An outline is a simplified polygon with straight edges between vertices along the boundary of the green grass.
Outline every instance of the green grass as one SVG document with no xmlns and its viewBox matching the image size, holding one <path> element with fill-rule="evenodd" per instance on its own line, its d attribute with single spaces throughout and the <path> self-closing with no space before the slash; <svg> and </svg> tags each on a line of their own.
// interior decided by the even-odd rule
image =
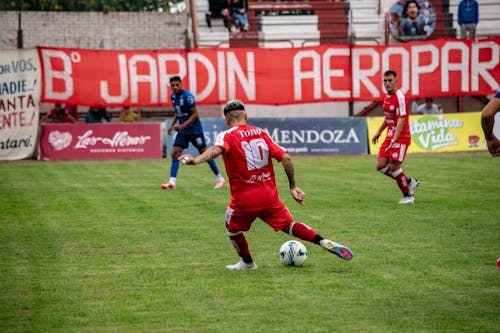
<svg viewBox="0 0 500 333">
<path fill-rule="evenodd" d="M 278 249 L 290 236 L 274 232 L 259 220 L 247 235 L 258 271 L 227 272 L 224 265 L 235 263 L 238 259 L 225 234 L 224 213 L 230 189 L 212 190 L 214 178 L 207 166 L 181 167 L 176 191 L 163 191 L 158 187 L 168 173 L 169 160 L 132 161 L 48 162 L 25 161 L 0 163 L 0 332 L 383 332 L 500 332 L 500 276 L 495 263 L 500 254 L 500 160 L 482 154 L 451 154 L 409 155 L 404 165 L 407 173 L 422 181 L 416 192 L 416 205 L 399 206 L 400 193 L 394 182 L 376 172 L 374 156 L 295 157 L 298 184 L 306 193 L 306 206 L 302 207 L 293 202 L 287 190 L 286 177 L 278 163 L 277 176 L 282 197 L 296 219 L 306 223 L 325 236 L 349 245 L 356 255 L 352 262 L 345 262 L 307 242 L 310 257 L 303 268 L 285 268 L 279 264 Z"/>
</svg>

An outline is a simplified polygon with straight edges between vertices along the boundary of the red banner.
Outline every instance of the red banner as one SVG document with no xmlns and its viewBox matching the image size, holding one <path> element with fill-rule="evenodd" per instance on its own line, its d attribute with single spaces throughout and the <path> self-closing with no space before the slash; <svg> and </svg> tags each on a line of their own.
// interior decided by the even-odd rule
<svg viewBox="0 0 500 333">
<path fill-rule="evenodd" d="M 256 48 L 173 50 L 142 51 L 138 50 L 92 50 L 40 47 L 38 51 L 42 65 L 42 101 L 89 105 L 116 106 L 127 104 L 134 106 L 156 106 L 169 104 L 169 76 L 180 75 L 183 79 L 184 87 L 192 92 L 200 104 L 219 104 L 235 97 L 252 104 L 269 104 L 273 105 L 331 101 L 366 101 L 381 100 L 383 96 L 382 73 L 388 69 L 397 70 L 400 87 L 409 99 L 433 96 L 485 95 L 494 93 L 500 85 L 500 37 L 482 40 L 448 39 L 380 46 L 342 45 L 326 45 L 304 48 L 276 49 Z"/>
<path fill-rule="evenodd" d="M 40 152 L 39 159 L 46 160 L 96 159 L 149 158 L 162 158 L 162 145 L 160 124 L 152 124 L 43 124 L 40 141 Z"/>
</svg>

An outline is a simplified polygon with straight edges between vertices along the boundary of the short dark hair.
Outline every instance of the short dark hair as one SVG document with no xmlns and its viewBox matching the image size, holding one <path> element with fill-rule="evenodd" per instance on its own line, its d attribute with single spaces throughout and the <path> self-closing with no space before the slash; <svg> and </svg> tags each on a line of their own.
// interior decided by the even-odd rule
<svg viewBox="0 0 500 333">
<path fill-rule="evenodd" d="M 170 83 L 174 81 L 177 81 L 182 82 L 181 77 L 179 76 L 173 76 L 171 77 L 170 77 L 169 81 Z"/>
<path fill-rule="evenodd" d="M 414 3 L 419 11 L 420 11 L 420 6 L 417 1 L 413 0 L 410 0 L 406 2 L 403 9 L 402 13 L 402 17 L 407 17 L 406 12 L 408 8 L 408 6 L 412 3 Z"/>
<path fill-rule="evenodd" d="M 425 102 L 433 102 L 433 98 L 427 98 L 426 97 Z"/>
<path fill-rule="evenodd" d="M 232 111 L 238 110 L 245 111 L 245 107 L 243 103 L 239 100 L 232 100 L 228 102 L 227 103 L 224 108 L 224 116 L 227 116 L 228 113 Z"/>
<path fill-rule="evenodd" d="M 387 76 L 391 75 L 395 77 L 397 77 L 397 73 L 393 70 L 388 70 L 384 72 L 383 76 Z"/>
</svg>

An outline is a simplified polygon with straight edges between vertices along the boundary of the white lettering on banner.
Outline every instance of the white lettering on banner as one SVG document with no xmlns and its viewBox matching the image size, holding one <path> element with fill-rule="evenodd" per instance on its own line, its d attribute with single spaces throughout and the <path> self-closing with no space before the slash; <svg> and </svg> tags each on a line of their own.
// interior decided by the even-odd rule
<svg viewBox="0 0 500 333">
<path fill-rule="evenodd" d="M 136 145 L 142 145 L 146 142 L 152 138 L 149 136 L 139 136 L 137 137 L 129 136 L 127 131 L 120 131 L 116 132 L 113 138 L 99 137 L 92 136 L 93 132 L 92 130 L 89 130 L 82 135 L 78 137 L 78 141 L 73 148 L 78 149 L 85 149 L 89 146 L 93 146 L 100 142 L 103 144 L 109 145 L 112 147 L 124 147 Z"/>
<path fill-rule="evenodd" d="M 336 91 L 332 89 L 331 84 L 331 78 L 344 78 L 346 74 L 343 69 L 331 69 L 330 64 L 334 64 L 334 61 L 330 59 L 334 56 L 341 56 L 348 57 L 350 54 L 349 50 L 345 48 L 338 49 L 328 49 L 323 55 L 323 90 L 326 95 L 331 98 L 348 98 L 351 94 L 351 90 L 342 90 Z"/>
<path fill-rule="evenodd" d="M 219 103 L 228 99 L 238 98 L 251 103 L 274 104 L 278 105 L 300 102 L 313 102 L 337 100 L 379 100 L 384 93 L 381 77 L 384 70 L 393 69 L 398 71 L 399 87 L 410 99 L 435 91 L 434 96 L 448 95 L 452 92 L 459 95 L 496 91 L 499 85 L 500 47 L 500 37 L 481 41 L 457 40 L 440 40 L 392 46 L 338 46 L 272 51 L 283 56 L 283 62 L 273 68 L 264 62 L 275 55 L 267 51 L 242 50 L 238 49 L 185 51 L 179 50 L 152 52 L 141 51 L 133 52 L 101 51 L 105 56 L 91 52 L 41 48 L 40 54 L 44 64 L 44 100 L 81 103 L 86 99 L 94 101 L 101 100 L 104 105 L 130 103 L 146 105 L 165 104 L 169 102 L 169 78 L 175 74 L 187 79 L 185 87 L 195 95 L 199 103 Z M 7 90 L 30 90 L 32 80 L 25 84 L 17 82 L 0 86 L 0 94 Z M 96 70 L 92 77 L 77 77 L 75 73 L 103 68 L 104 64 L 111 67 L 108 71 Z M 276 95 L 263 88 L 268 81 L 272 83 Z M 3 72 L 14 71 L 14 64 L 3 65 Z M 293 87 L 293 95 L 277 87 Z M 16 70 L 30 67 L 28 62 L 24 65 L 16 64 Z M 79 96 L 73 95 L 77 83 L 79 88 Z"/>
<path fill-rule="evenodd" d="M 218 52 L 217 54 L 218 68 L 218 73 L 219 81 L 218 88 L 219 86 L 218 93 L 219 99 L 223 101 L 227 100 L 227 95 L 226 92 L 227 88 L 226 74 L 225 76 L 226 71 L 226 67 L 224 59 L 224 55 L 225 56 L 223 52 Z"/>
<path fill-rule="evenodd" d="M 70 57 L 63 51 L 42 49 L 42 56 L 44 67 L 45 95 L 45 99 L 65 100 L 73 95 L 73 87 L 74 83 L 72 77 L 73 69 Z M 54 91 L 54 80 L 60 80 L 64 81 L 65 90 L 58 92 Z M 52 63 L 54 61 L 59 61 L 62 65 L 62 70 L 59 71 L 53 68 Z"/>
<path fill-rule="evenodd" d="M 458 119 L 453 119 L 449 120 L 440 115 L 436 117 L 425 117 L 418 120 L 414 120 L 410 121 L 410 130 L 413 136 L 417 136 L 418 144 L 427 150 L 436 150 L 448 146 L 456 145 L 458 141 L 456 135 L 448 131 L 449 128 L 463 128 L 463 122 Z"/>
<path fill-rule="evenodd" d="M 321 59 L 320 55 L 316 52 L 312 50 L 306 51 L 298 51 L 293 60 L 293 68 L 294 90 L 294 100 L 302 100 L 302 80 L 312 79 L 313 83 L 313 95 L 315 99 L 321 99 Z M 307 59 L 312 61 L 312 70 L 308 71 L 302 70 L 302 61 Z"/>
<path fill-rule="evenodd" d="M 426 45 L 419 45 L 412 47 L 411 51 L 412 55 L 411 69 L 412 85 L 412 95 L 419 95 L 420 86 L 419 75 L 427 73 L 431 73 L 435 71 L 439 64 L 439 52 L 437 48 L 431 44 Z M 426 65 L 420 65 L 420 53 L 431 53 L 431 62 Z M 441 64 L 443 68 L 448 67 L 448 64 Z"/>
<path fill-rule="evenodd" d="M 189 78 L 190 85 L 191 91 L 197 98 L 201 100 L 206 98 L 214 88 L 215 86 L 216 77 L 214 65 L 210 61 L 210 60 L 203 55 L 199 53 L 194 52 L 187 54 L 188 58 Z M 198 92 L 197 75 L 197 63 L 203 66 L 208 73 L 208 81 L 205 87 Z"/>
<path fill-rule="evenodd" d="M 448 63 L 448 66 L 441 66 L 441 73 L 442 91 L 447 92 L 449 91 L 449 72 L 456 71 L 460 72 L 461 76 L 461 84 L 462 82 L 461 91 L 469 91 L 469 76 L 470 70 L 469 66 L 470 62 L 468 49 L 464 43 L 458 42 L 450 42 L 443 46 L 441 50 L 441 56 L 443 62 Z M 451 51 L 460 51 L 460 61 L 455 63 L 450 59 L 450 55 Z"/>
<path fill-rule="evenodd" d="M 155 104 L 158 103 L 158 73 L 156 67 L 156 60 L 148 55 L 135 55 L 130 58 L 129 63 L 130 82 L 131 94 L 131 101 L 136 104 L 139 100 L 139 84 L 145 84 L 149 85 L 150 89 L 150 101 Z M 147 69 L 148 74 L 139 74 L 138 68 L 140 64 L 147 66 L 148 70 Z"/>
<path fill-rule="evenodd" d="M 158 57 L 159 76 L 160 88 L 160 100 L 161 104 L 169 102 L 169 93 L 168 89 L 170 86 L 169 80 L 171 76 L 177 76 L 184 77 L 186 74 L 186 59 L 179 54 L 159 54 Z M 169 71 L 168 62 L 171 62 L 177 65 L 173 67 L 180 69 L 176 72 L 172 71 Z"/>
<path fill-rule="evenodd" d="M 237 97 L 236 90 L 237 77 L 242 87 L 245 94 L 249 100 L 256 100 L 256 86 L 255 69 L 254 52 L 246 52 L 247 62 L 247 67 L 245 72 L 243 69 L 237 60 L 236 54 L 233 52 L 226 52 L 227 66 L 227 73 L 228 95 L 229 99 L 234 99 Z M 248 77 L 244 76 L 246 71 Z"/>
<path fill-rule="evenodd" d="M 120 94 L 114 96 L 110 94 L 108 81 L 100 80 L 100 95 L 107 103 L 122 103 L 130 96 L 131 103 L 137 103 L 141 100 L 139 84 L 148 84 L 150 88 L 150 103 L 165 103 L 169 100 L 168 90 L 170 77 L 176 75 L 183 77 L 189 72 L 190 89 L 198 100 L 203 100 L 214 91 L 218 78 L 222 83 L 219 87 L 219 99 L 226 100 L 226 87 L 230 98 L 236 98 L 236 83 L 240 83 L 248 99 L 255 100 L 256 95 L 255 61 L 253 52 L 246 53 L 247 61 L 247 67 L 244 69 L 239 62 L 234 52 L 217 52 L 218 72 L 216 73 L 214 64 L 202 54 L 194 52 L 188 54 L 188 64 L 180 54 L 159 54 L 156 60 L 148 55 L 134 55 L 127 62 L 126 55 L 118 54 L 118 65 L 120 76 Z M 208 81 L 205 86 L 200 88 L 197 81 L 198 66 L 204 67 L 208 74 Z M 178 72 L 169 72 L 167 62 L 177 62 Z M 139 74 L 137 69 L 141 64 L 148 67 L 148 74 Z M 227 62 L 227 75 L 225 70 Z"/>
<path fill-rule="evenodd" d="M 486 42 L 482 43 L 472 44 L 472 60 L 471 65 L 472 87 L 472 91 L 479 91 L 479 76 L 482 76 L 484 80 L 488 83 L 488 85 L 494 89 L 498 89 L 499 84 L 491 75 L 487 70 L 495 68 L 499 64 L 500 58 L 499 45 L 495 43 L 491 42 Z M 480 49 L 488 49 L 488 47 L 491 51 L 491 60 L 484 62 L 480 62 L 479 53 Z"/>
<path fill-rule="evenodd" d="M 380 97 L 381 93 L 379 89 L 380 85 L 379 83 L 376 87 L 371 80 L 375 75 L 379 73 L 380 69 L 380 56 L 375 49 L 371 48 L 354 48 L 352 54 L 352 58 L 353 66 L 352 72 L 353 96 L 358 97 L 361 95 L 360 90 L 361 83 L 364 84 L 374 98 Z M 366 67 L 366 62 L 363 62 L 364 66 L 361 66 L 361 56 L 369 57 L 372 59 L 371 63 L 371 67 L 365 69 L 361 69 L 362 67 Z M 381 82 L 380 77 L 376 77 L 377 82 Z"/>
<path fill-rule="evenodd" d="M 120 77 L 120 95 L 113 96 L 109 93 L 108 82 L 104 80 L 100 80 L 100 95 L 106 102 L 111 103 L 123 103 L 128 96 L 128 76 L 127 72 L 126 59 L 125 55 L 120 54 L 118 57 L 118 62 Z"/>
<path fill-rule="evenodd" d="M 352 128 L 347 132 L 343 130 L 324 130 L 320 131 L 314 130 L 302 130 L 298 131 L 294 130 L 282 130 L 275 128 L 269 135 L 277 144 L 298 144 L 296 143 L 312 144 L 320 142 L 329 144 L 332 143 L 360 143 L 359 139 L 356 134 L 355 130 Z"/>
<path fill-rule="evenodd" d="M 382 73 L 393 68 L 390 67 L 391 60 L 390 62 L 391 57 L 397 56 L 401 58 L 402 68 L 402 73 L 410 73 L 410 60 L 409 52 L 405 48 L 401 47 L 391 47 L 384 50 L 382 54 Z M 399 89 L 405 94 L 409 89 L 409 75 L 399 75 L 398 77 Z M 379 79 L 382 80 L 382 78 Z"/>
</svg>

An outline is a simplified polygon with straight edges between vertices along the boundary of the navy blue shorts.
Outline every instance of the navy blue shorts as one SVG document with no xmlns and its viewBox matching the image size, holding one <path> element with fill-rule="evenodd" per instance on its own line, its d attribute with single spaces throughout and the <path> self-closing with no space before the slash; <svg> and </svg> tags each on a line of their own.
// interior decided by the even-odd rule
<svg viewBox="0 0 500 333">
<path fill-rule="evenodd" d="M 176 146 L 180 147 L 184 149 L 188 148 L 189 143 L 191 142 L 198 150 L 206 148 L 206 143 L 205 138 L 203 133 L 197 134 L 183 134 L 182 132 L 178 132 L 175 139 L 174 144 L 174 146 Z"/>
</svg>

